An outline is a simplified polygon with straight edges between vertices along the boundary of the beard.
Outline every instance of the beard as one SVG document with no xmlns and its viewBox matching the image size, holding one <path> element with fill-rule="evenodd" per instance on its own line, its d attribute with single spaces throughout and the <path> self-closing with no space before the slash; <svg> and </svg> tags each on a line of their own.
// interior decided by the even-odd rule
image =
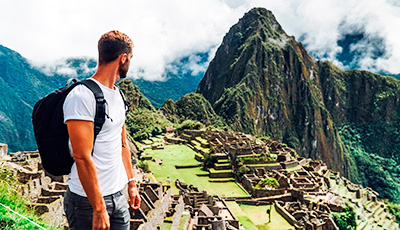
<svg viewBox="0 0 400 230">
<path fill-rule="evenodd" d="M 129 69 L 129 65 L 128 62 L 123 63 L 125 64 L 120 65 L 118 70 L 120 78 L 121 79 L 123 79 L 127 77 L 127 73 Z"/>
</svg>

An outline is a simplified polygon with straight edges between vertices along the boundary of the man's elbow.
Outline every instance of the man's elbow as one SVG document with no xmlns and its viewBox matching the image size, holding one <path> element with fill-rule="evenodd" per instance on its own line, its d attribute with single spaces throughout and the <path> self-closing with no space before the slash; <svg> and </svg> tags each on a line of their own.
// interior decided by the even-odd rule
<svg viewBox="0 0 400 230">
<path fill-rule="evenodd" d="M 86 156 L 78 154 L 73 154 L 73 158 L 75 162 L 77 165 L 86 164 L 92 161 L 91 157 L 90 156 Z"/>
</svg>

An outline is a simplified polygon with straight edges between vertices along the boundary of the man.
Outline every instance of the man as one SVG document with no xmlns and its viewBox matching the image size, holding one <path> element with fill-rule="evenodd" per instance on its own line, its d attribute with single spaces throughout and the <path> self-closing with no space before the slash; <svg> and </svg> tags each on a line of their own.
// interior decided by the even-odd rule
<svg viewBox="0 0 400 230">
<path fill-rule="evenodd" d="M 70 141 L 70 150 L 75 162 L 72 167 L 69 177 L 69 185 L 64 200 L 64 207 L 70 229 L 102 229 L 129 229 L 129 223 L 130 217 L 125 196 L 121 191 L 128 182 L 129 206 L 135 209 L 139 208 L 140 200 L 132 167 L 131 155 L 126 135 L 125 122 L 125 111 L 124 102 L 118 89 L 114 84 L 121 78 L 125 78 L 129 68 L 133 44 L 128 36 L 118 31 L 110 31 L 102 36 L 98 42 L 99 62 L 97 71 L 90 79 L 99 85 L 106 101 L 106 120 L 93 146 L 94 132 L 94 120 L 96 108 L 96 103 L 93 93 L 84 85 L 76 86 L 68 95 L 63 105 L 64 121 L 67 125 Z"/>
</svg>

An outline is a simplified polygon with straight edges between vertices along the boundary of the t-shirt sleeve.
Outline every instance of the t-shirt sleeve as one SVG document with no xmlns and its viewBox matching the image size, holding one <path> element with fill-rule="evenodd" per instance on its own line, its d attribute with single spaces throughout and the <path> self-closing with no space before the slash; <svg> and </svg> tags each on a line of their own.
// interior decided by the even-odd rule
<svg viewBox="0 0 400 230">
<path fill-rule="evenodd" d="M 95 113 L 95 99 L 93 94 L 86 86 L 80 85 L 74 88 L 67 96 L 65 100 L 63 105 L 64 119 L 64 124 L 69 120 L 77 120 L 94 121 Z"/>
</svg>

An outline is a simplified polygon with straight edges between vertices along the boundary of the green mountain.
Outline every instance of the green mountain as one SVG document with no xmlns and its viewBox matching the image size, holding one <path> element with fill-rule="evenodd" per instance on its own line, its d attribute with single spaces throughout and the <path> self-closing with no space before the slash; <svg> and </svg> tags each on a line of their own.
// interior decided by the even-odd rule
<svg viewBox="0 0 400 230">
<path fill-rule="evenodd" d="M 36 101 L 50 91 L 49 81 L 45 75 L 39 71 L 31 67 L 27 60 L 17 53 L 5 47 L 0 45 L 0 119 L 0 142 L 8 143 L 10 151 L 25 150 L 33 150 L 37 149 L 34 140 L 33 130 L 31 122 L 31 112 Z"/>
<path fill-rule="evenodd" d="M 146 139 L 150 137 L 150 134 L 154 136 L 160 134 L 164 131 L 166 127 L 174 125 L 163 115 L 161 111 L 155 109 L 151 103 L 140 91 L 138 86 L 134 85 L 130 79 L 126 79 L 118 83 L 118 87 L 125 93 L 126 99 L 129 104 L 129 111 L 126 117 L 126 126 L 127 130 L 131 137 L 137 140 Z"/>
<path fill-rule="evenodd" d="M 180 123 L 186 120 L 194 120 L 201 121 L 205 125 L 222 126 L 223 123 L 218 115 L 216 114 L 209 101 L 206 100 L 201 94 L 195 93 L 191 93 L 182 97 L 175 102 L 170 99 L 166 100 L 160 109 L 167 118 L 176 123 Z"/>
<path fill-rule="evenodd" d="M 262 8 L 256 8 L 245 14 L 243 18 L 229 30 L 199 85 L 196 92 L 202 94 L 211 104 L 216 112 L 232 129 L 261 136 L 268 136 L 286 143 L 297 150 L 302 156 L 323 160 L 331 168 L 338 171 L 354 181 L 377 190 L 384 197 L 399 201 L 400 181 L 399 167 L 400 159 L 399 144 L 400 82 L 392 77 L 385 77 L 365 71 L 342 71 L 328 62 L 317 61 L 309 55 L 301 43 L 297 42 L 294 37 L 287 35 L 270 11 Z"/>
</svg>

